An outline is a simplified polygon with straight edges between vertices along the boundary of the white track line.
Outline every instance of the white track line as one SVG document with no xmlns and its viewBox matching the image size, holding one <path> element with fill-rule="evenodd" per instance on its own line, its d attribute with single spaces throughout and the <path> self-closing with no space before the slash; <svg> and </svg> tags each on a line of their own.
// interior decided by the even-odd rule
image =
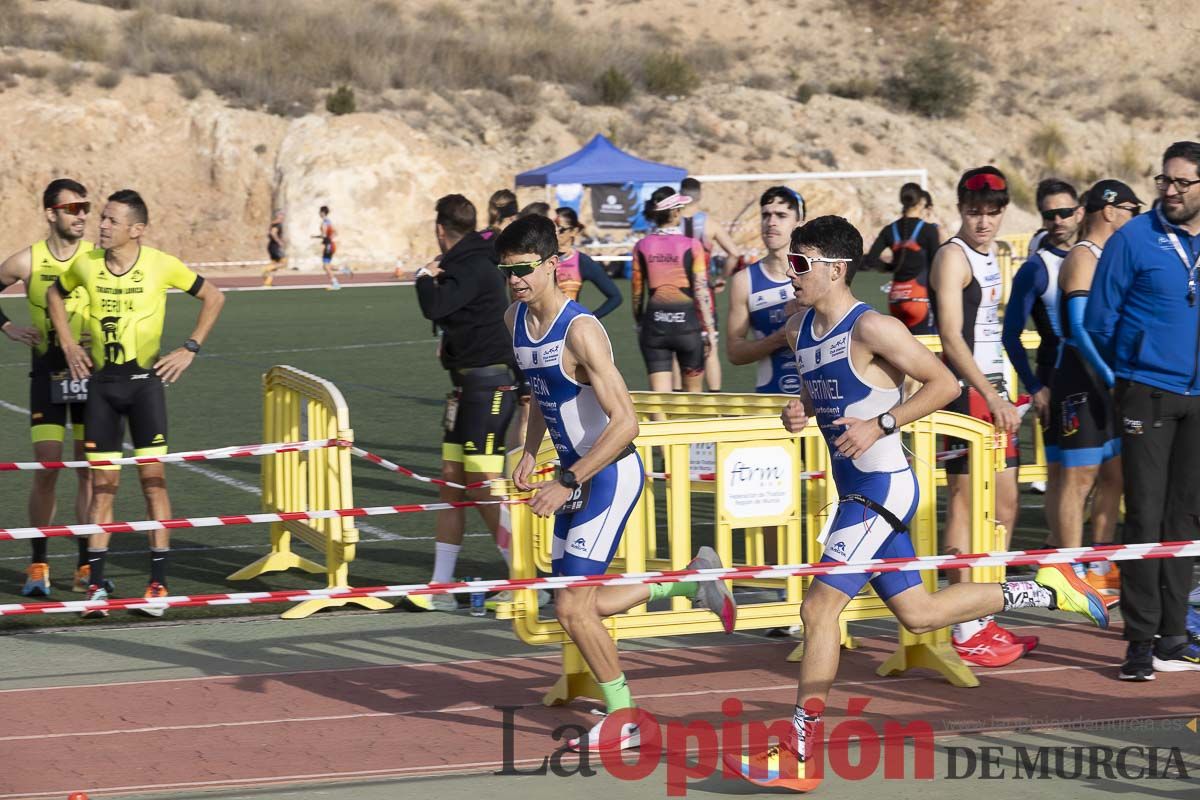
<svg viewBox="0 0 1200 800">
<path fill-rule="evenodd" d="M 252 355 L 305 353 L 312 352 L 325 352 L 382 348 L 422 344 L 434 345 L 438 340 L 432 337 L 425 339 L 344 345 L 321 347 L 289 348 L 282 349 L 203 353 L 197 357 L 204 359 L 211 358 L 238 357 Z M 28 361 L 0 363 L 0 368 L 11 367 L 24 367 L 28 365 Z"/>
<path fill-rule="evenodd" d="M 114 735 L 125 733 L 155 733 L 172 731 L 201 730 L 267 725 L 320 722 L 365 718 L 384 718 L 490 709 L 490 706 L 450 706 L 437 709 L 421 709 L 397 712 L 361 712 L 330 716 L 296 717 L 196 724 L 109 729 L 48 734 L 44 733 L 0 737 L 0 742 L 40 740 L 54 738 L 91 737 Z M 742 693 L 793 691 L 797 685 L 793 682 L 753 687 L 710 688 L 706 690 L 639 694 L 639 699 L 666 699 L 707 695 L 735 695 Z M 995 671 L 977 674 L 979 678 L 1070 671 L 1083 671 L 1096 672 L 1121 666 L 1119 661 L 1109 664 L 1085 666 L 1079 665 L 1066 665 Z M 867 684 L 888 686 L 904 682 L 928 681 L 934 679 L 927 675 L 887 679 L 882 685 L 877 679 L 841 682 L 837 683 L 837 688 Z M 454 662 L 455 666 L 470 662 Z"/>
<path fill-rule="evenodd" d="M 266 291 L 309 290 L 327 290 L 327 283 L 319 283 L 291 285 L 286 284 L 270 286 L 257 285 L 247 286 L 219 286 L 220 278 L 212 278 L 223 292 Z M 401 286 L 413 286 L 414 282 L 410 281 L 391 280 L 382 281 L 347 283 L 341 285 L 342 289 L 394 287 Z M 0 293 L 0 299 L 12 298 L 17 299 L 25 299 L 27 294 L 23 291 Z M 182 292 L 176 289 L 170 289 L 168 293 L 177 294 Z"/>
</svg>

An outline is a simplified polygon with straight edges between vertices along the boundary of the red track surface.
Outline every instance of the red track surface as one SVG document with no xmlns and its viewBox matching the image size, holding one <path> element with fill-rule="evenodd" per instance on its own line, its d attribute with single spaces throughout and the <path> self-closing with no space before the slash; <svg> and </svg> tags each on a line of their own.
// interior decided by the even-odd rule
<svg viewBox="0 0 1200 800">
<path fill-rule="evenodd" d="M 0 735 L 0 761 L 5 765 L 0 798 L 66 796 L 67 791 L 124 792 L 497 770 L 501 756 L 500 714 L 493 705 L 526 706 L 516 715 L 515 752 L 518 766 L 536 764 L 560 745 L 549 734 L 565 723 L 594 724 L 583 701 L 566 708 L 543 708 L 539 699 L 557 676 L 557 655 L 516 659 L 368 668 L 0 692 L 0 717 L 23 720 Z M 927 672 L 889 680 L 876 678 L 873 670 L 891 652 L 891 641 L 866 639 L 859 650 L 846 652 L 831 707 L 844 710 L 849 697 L 870 697 L 867 716 L 878 731 L 884 719 L 928 720 L 939 734 L 1088 720 L 1135 719 L 1196 714 L 1198 706 L 1191 674 L 1160 674 L 1152 684 L 1120 684 L 1115 669 L 1125 649 L 1117 633 L 1058 626 L 1041 630 L 1042 644 L 1034 654 L 1002 670 L 978 671 L 983 684 L 977 689 L 955 689 Z M 706 648 L 682 648 L 624 654 L 624 666 L 640 706 L 661 720 L 719 720 L 721 701 L 735 696 L 745 704 L 744 720 L 776 720 L 791 716 L 797 665 L 784 662 L 792 643 L 765 643 Z"/>
</svg>

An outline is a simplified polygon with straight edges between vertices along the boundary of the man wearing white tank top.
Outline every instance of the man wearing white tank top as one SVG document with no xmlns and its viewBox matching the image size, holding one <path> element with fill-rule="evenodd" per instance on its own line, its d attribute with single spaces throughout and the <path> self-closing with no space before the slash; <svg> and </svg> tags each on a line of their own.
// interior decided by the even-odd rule
<svg viewBox="0 0 1200 800">
<path fill-rule="evenodd" d="M 1003 291 L 994 242 L 1009 200 L 1006 177 L 995 167 L 987 166 L 965 171 L 957 186 L 961 224 L 957 234 L 940 247 L 931 266 L 931 289 L 945 361 L 960 382 L 964 392 L 945 409 L 989 422 L 1007 435 L 1006 468 L 996 474 L 995 520 L 1006 529 L 1006 549 L 1016 522 L 1019 499 L 1017 477 L 1018 451 L 1016 435 L 1021 417 L 1011 401 L 1004 380 L 1008 365 L 1002 342 L 1002 331 L 999 314 Z M 963 660 L 979 666 L 1000 667 L 1014 661 L 1037 645 L 1037 637 L 1018 637 L 1000 626 L 989 617 L 956 625 L 952 644 Z M 971 553 L 971 481 L 965 457 L 946 461 L 948 500 L 942 543 L 944 553 Z M 969 580 L 969 570 L 948 571 L 951 584 Z M 951 450 L 963 447 L 961 440 L 948 439 Z"/>
</svg>

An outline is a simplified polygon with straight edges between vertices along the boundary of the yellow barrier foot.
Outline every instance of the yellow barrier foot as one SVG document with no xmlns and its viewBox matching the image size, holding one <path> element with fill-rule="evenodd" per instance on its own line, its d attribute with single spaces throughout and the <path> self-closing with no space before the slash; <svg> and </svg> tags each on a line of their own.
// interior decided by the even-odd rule
<svg viewBox="0 0 1200 800">
<path fill-rule="evenodd" d="M 961 659 L 948 642 L 921 643 L 901 645 L 894 654 L 877 669 L 878 676 L 888 676 L 902 674 L 912 668 L 924 668 L 933 670 L 939 673 L 953 685 L 962 688 L 971 688 L 979 686 L 979 680 Z"/>
<path fill-rule="evenodd" d="M 326 573 L 325 567 L 295 554 L 290 552 L 272 552 L 230 575 L 225 579 L 230 580 L 248 580 L 270 572 L 285 571 L 289 569 L 298 568 L 310 573 Z"/>
<path fill-rule="evenodd" d="M 603 694 L 595 679 L 578 649 L 573 643 L 568 642 L 563 644 L 563 674 L 543 699 L 543 705 L 548 706 L 564 705 L 578 697 L 585 697 L 603 701 Z"/>
<path fill-rule="evenodd" d="M 385 610 L 393 608 L 393 604 L 380 598 L 364 597 L 362 598 L 342 598 L 316 599 L 303 602 L 298 604 L 291 609 L 281 614 L 281 619 L 300 619 L 305 618 L 323 609 L 340 607 L 352 604 L 357 605 L 369 610 Z"/>
</svg>

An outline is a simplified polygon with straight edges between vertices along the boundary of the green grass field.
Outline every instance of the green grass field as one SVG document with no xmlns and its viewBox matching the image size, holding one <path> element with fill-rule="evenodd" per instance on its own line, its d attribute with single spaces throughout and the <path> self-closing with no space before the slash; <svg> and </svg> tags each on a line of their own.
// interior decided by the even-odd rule
<svg viewBox="0 0 1200 800">
<path fill-rule="evenodd" d="M 272 365 L 289 364 L 333 381 L 345 394 L 358 445 L 429 476 L 438 475 L 440 463 L 440 420 L 448 381 L 434 354 L 435 341 L 410 287 L 346 289 L 338 293 L 315 290 L 228 293 L 225 310 L 201 357 L 168 393 L 171 451 L 195 450 L 262 441 L 261 376 Z M 169 576 L 172 594 L 192 594 L 321 586 L 321 577 L 298 573 L 278 573 L 235 585 L 224 577 L 267 551 L 267 525 L 175 531 Z M 432 565 L 433 514 L 408 514 L 368 519 L 350 576 L 355 586 L 427 581 Z M 175 517 L 258 512 L 259 459 L 249 458 L 167 468 Z M 0 338 L 0 460 L 29 460 L 28 417 L 17 410 L 28 406 L 27 357 L 19 346 Z M 366 506 L 430 501 L 437 497 L 433 489 L 356 459 L 354 469 L 355 503 Z M 108 575 L 117 582 L 119 596 L 141 595 L 148 570 L 147 542 L 142 534 L 117 534 L 113 539 Z M 648 388 L 627 303 L 606 319 L 619 365 L 632 389 Z M 26 500 L 32 473 L 0 473 L 0 528 L 27 525 Z M 0 602 L 17 602 L 30 547 L 23 542 L 0 542 Z M 459 562 L 459 574 L 501 578 L 502 565 L 489 536 L 469 536 Z M 66 590 L 74 567 L 74 542 L 57 538 L 49 544 L 56 599 L 80 599 Z M 190 297 L 170 296 L 164 343 L 183 342 L 200 306 Z M 1042 498 L 1023 495 L 1025 503 L 1015 545 L 1032 547 L 1043 540 Z M 135 521 L 146 516 L 133 469 L 125 468 L 116 518 Z M 172 610 L 170 618 L 282 612 L 282 605 Z M 74 615 L 4 617 L 0 631 L 25 626 L 74 624 Z M 753 391 L 754 368 L 724 366 L 726 391 Z M 58 522 L 70 522 L 74 478 L 64 475 L 60 481 Z M 855 283 L 860 295 L 879 306 L 882 276 L 867 273 Z M 23 299 L 7 298 L 0 305 L 15 321 L 28 319 Z M 468 515 L 468 533 L 485 531 L 477 516 Z M 119 613 L 108 620 L 129 620 L 131 615 Z M 585 304 L 598 299 L 584 293 Z M 704 507 L 697 503 L 697 523 Z"/>
</svg>

